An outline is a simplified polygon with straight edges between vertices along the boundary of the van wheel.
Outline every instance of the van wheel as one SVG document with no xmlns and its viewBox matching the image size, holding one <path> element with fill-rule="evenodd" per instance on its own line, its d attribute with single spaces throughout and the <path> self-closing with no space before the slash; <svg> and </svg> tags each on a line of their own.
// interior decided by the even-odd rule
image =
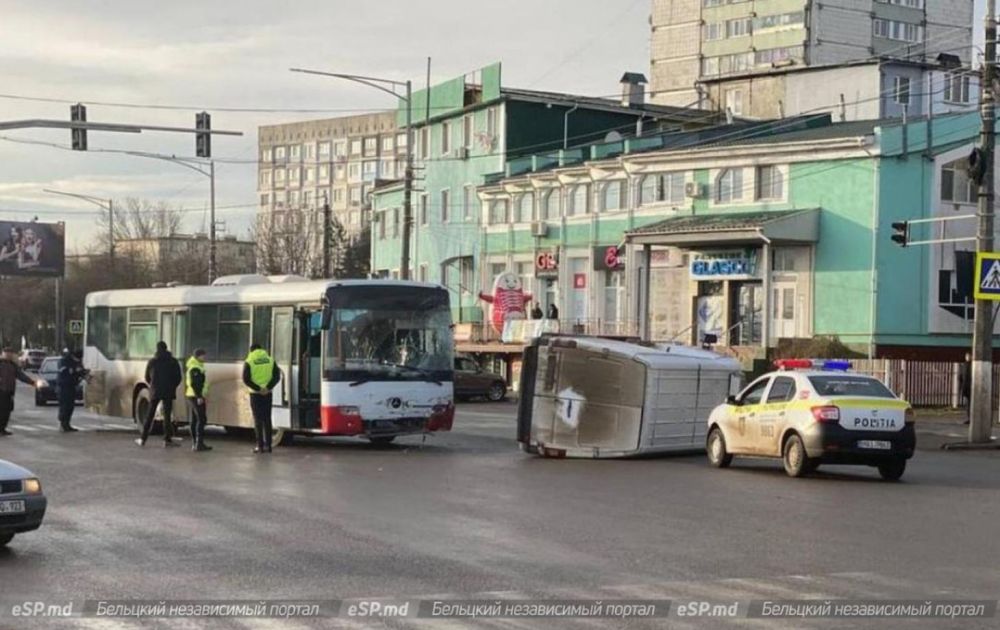
<svg viewBox="0 0 1000 630">
<path fill-rule="evenodd" d="M 284 447 L 292 444 L 294 440 L 294 434 L 286 429 L 274 429 L 272 432 L 272 445 Z"/>
<path fill-rule="evenodd" d="M 709 461 L 711 465 L 717 468 L 725 468 L 729 467 L 733 459 L 733 455 L 727 452 L 724 436 L 718 427 L 714 427 L 709 434 L 707 440 L 706 449 Z"/>
<path fill-rule="evenodd" d="M 878 469 L 882 478 L 887 481 L 898 481 L 904 474 L 906 466 L 906 460 L 902 458 L 895 458 L 877 465 Z"/>
<path fill-rule="evenodd" d="M 497 382 L 491 385 L 487 393 L 487 399 L 491 402 L 501 402 L 506 396 L 506 387 L 503 383 Z"/>
<path fill-rule="evenodd" d="M 14 538 L 14 534 L 11 533 L 7 534 L 0 534 L 0 547 L 4 547 Z"/>
<path fill-rule="evenodd" d="M 798 435 L 793 434 L 786 440 L 783 450 L 783 461 L 785 472 L 791 477 L 802 477 L 808 474 L 815 469 L 815 465 L 808 457 L 801 439 Z"/>
</svg>

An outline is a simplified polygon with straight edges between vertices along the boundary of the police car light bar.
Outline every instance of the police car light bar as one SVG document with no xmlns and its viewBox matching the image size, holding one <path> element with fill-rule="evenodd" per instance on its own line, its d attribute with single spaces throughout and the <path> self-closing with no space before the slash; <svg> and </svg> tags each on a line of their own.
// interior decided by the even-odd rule
<svg viewBox="0 0 1000 630">
<path fill-rule="evenodd" d="M 774 366 L 780 370 L 807 369 L 821 370 L 844 371 L 850 370 L 852 366 L 850 362 L 845 360 L 815 359 L 781 359 L 774 362 Z"/>
</svg>

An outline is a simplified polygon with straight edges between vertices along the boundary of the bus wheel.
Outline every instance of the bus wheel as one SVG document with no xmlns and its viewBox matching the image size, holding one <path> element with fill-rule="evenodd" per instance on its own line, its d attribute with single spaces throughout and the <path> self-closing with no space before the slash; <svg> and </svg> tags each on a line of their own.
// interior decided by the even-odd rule
<svg viewBox="0 0 1000 630">
<path fill-rule="evenodd" d="M 151 407 L 151 397 L 148 389 L 143 388 L 139 391 L 134 400 L 133 405 L 133 420 L 138 430 L 141 432 Z M 159 434 L 162 430 L 162 423 L 154 421 L 151 431 L 153 435 Z"/>
<path fill-rule="evenodd" d="M 272 433 L 272 445 L 277 446 L 287 446 L 291 445 L 294 439 L 294 434 L 287 430 L 283 429 L 274 429 Z"/>
<path fill-rule="evenodd" d="M 396 436 L 380 436 L 378 437 L 369 437 L 368 439 L 372 445 L 377 446 L 386 446 L 390 444 L 394 441 Z"/>
</svg>

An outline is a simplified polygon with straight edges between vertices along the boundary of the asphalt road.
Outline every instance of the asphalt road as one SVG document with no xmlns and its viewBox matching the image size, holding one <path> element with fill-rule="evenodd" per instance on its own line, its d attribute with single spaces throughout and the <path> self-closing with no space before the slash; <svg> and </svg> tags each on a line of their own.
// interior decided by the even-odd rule
<svg viewBox="0 0 1000 630">
<path fill-rule="evenodd" d="M 78 411 L 79 434 L 59 434 L 53 408 L 35 410 L 26 389 L 19 395 L 10 437 L 0 439 L 0 457 L 27 466 L 42 478 L 50 507 L 43 527 L 0 550 L 0 602 L 43 599 L 50 602 L 101 599 L 245 599 L 454 598 L 669 599 L 673 602 L 845 598 L 927 600 L 1000 598 L 1000 453 L 919 451 L 901 484 L 883 483 L 872 468 L 829 467 L 808 480 L 787 479 L 778 463 L 738 461 L 731 470 L 712 470 L 701 455 L 626 461 L 544 460 L 519 453 L 514 440 L 514 404 L 461 404 L 453 433 L 427 438 L 407 438 L 385 449 L 350 440 L 302 440 L 265 458 L 251 455 L 252 442 L 211 431 L 212 453 L 194 455 L 188 448 L 136 447 L 130 421 L 100 418 Z M 548 621 L 247 620 L 213 622 L 147 620 L 141 627 L 297 628 L 302 627 L 551 627 Z M 803 620 L 673 619 L 661 623 L 631 622 L 624 627 L 805 627 Z M 135 621 L 84 619 L 26 621 L 0 616 L 0 627 L 114 628 L 139 627 Z M 870 621 L 874 627 L 996 627 L 992 621 Z M 624 621 L 574 620 L 567 627 L 623 627 Z M 834 620 L 814 623 L 819 627 L 862 627 Z"/>
</svg>

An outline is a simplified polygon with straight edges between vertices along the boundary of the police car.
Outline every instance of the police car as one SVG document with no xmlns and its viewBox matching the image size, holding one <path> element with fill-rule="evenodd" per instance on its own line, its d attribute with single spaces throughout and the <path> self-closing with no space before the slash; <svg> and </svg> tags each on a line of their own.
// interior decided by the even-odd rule
<svg viewBox="0 0 1000 630">
<path fill-rule="evenodd" d="M 915 449 L 915 432 L 910 404 L 899 399 L 880 381 L 871 377 L 849 372 L 850 364 L 845 361 L 794 359 L 774 362 L 778 369 L 755 380 L 741 392 L 713 410 L 709 418 L 706 448 L 710 464 L 720 468 L 729 466 L 734 456 L 781 458 L 788 476 L 801 477 L 813 471 L 821 464 L 850 464 L 876 466 L 884 480 L 900 480 Z"/>
</svg>

